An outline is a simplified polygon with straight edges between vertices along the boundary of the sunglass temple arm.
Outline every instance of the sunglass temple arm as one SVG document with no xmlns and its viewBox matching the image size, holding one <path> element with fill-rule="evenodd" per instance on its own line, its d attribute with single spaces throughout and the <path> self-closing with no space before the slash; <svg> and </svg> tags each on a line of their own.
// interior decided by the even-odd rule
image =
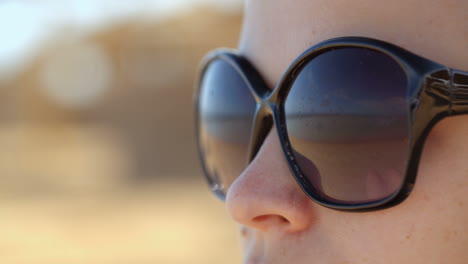
<svg viewBox="0 0 468 264">
<path fill-rule="evenodd" d="M 439 96 L 444 97 L 449 105 L 448 111 L 450 116 L 451 115 L 468 114 L 468 72 L 459 71 L 459 70 L 448 69 L 439 71 L 433 73 L 426 79 L 428 88 L 434 91 L 438 91 Z"/>
</svg>

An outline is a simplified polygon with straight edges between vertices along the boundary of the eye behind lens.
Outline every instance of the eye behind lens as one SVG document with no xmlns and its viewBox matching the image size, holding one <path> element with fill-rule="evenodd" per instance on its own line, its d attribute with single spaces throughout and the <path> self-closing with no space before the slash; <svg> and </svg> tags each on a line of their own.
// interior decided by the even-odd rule
<svg viewBox="0 0 468 264">
<path fill-rule="evenodd" d="M 297 161 L 298 168 L 312 186 L 312 191 L 322 199 L 331 203 L 346 204 L 367 203 L 384 199 L 399 189 L 402 183 L 409 153 L 409 123 L 407 97 L 407 76 L 399 64 L 391 57 L 381 52 L 371 49 L 355 47 L 343 47 L 324 52 L 302 65 L 284 101 L 284 115 L 289 144 Z M 317 172 L 310 169 L 311 162 L 317 168 Z"/>
</svg>

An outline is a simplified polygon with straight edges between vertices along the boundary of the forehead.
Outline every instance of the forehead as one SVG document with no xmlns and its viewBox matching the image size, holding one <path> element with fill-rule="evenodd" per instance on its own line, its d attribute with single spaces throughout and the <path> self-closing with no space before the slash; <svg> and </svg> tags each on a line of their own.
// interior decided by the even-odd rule
<svg viewBox="0 0 468 264">
<path fill-rule="evenodd" d="M 396 44 L 425 57 L 455 68 L 468 70 L 468 1 L 460 0 L 395 0 L 391 1 L 371 0 L 296 0 L 292 1 L 284 0 L 247 0 L 243 33 L 241 37 L 240 50 L 259 70 L 271 86 L 275 85 L 289 64 L 304 50 L 317 43 L 330 38 L 346 36 L 363 36 L 381 39 Z"/>
</svg>

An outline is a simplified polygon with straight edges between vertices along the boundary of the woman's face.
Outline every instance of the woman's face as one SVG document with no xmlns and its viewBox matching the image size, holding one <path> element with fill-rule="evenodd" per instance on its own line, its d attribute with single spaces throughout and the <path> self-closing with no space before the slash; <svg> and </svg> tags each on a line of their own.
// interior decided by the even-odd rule
<svg viewBox="0 0 468 264">
<path fill-rule="evenodd" d="M 271 131 L 255 159 L 229 189 L 226 203 L 230 215 L 239 223 L 246 263 L 254 264 L 267 263 L 350 263 L 427 263 L 468 264 L 468 115 L 443 119 L 431 132 L 426 142 L 414 190 L 404 202 L 394 207 L 376 212 L 360 213 L 341 212 L 321 207 L 310 200 L 300 189 L 291 174 L 285 160 L 275 131 Z M 400 0 L 386 1 L 364 0 L 297 0 L 293 1 L 275 0 L 248 0 L 246 4 L 245 22 L 239 51 L 252 62 L 266 80 L 270 87 L 274 87 L 289 64 L 304 50 L 317 43 L 330 38 L 346 36 L 363 36 L 375 38 L 396 44 L 422 56 L 454 68 L 468 71 L 468 0 Z"/>
</svg>

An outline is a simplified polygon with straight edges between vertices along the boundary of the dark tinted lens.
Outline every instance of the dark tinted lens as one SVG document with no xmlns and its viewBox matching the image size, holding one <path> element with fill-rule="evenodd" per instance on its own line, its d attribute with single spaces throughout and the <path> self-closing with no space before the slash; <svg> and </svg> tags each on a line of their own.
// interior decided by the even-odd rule
<svg viewBox="0 0 468 264">
<path fill-rule="evenodd" d="M 214 192 L 223 198 L 227 190 L 232 183 L 240 174 L 246 166 L 248 149 L 251 129 L 256 106 L 256 103 L 245 82 L 233 67 L 223 60 L 218 60 L 211 63 L 205 72 L 202 80 L 200 89 L 198 110 L 199 116 L 199 145 L 208 179 Z"/>
<path fill-rule="evenodd" d="M 406 99 L 407 89 L 407 77 L 399 64 L 383 53 L 363 48 L 342 48 L 328 51 L 311 60 L 298 75 L 285 101 L 285 113 L 288 136 L 300 169 L 315 191 L 325 200 L 351 204 L 377 201 L 386 198 L 399 189 L 403 181 L 409 150 L 408 137 L 409 131 L 408 122 L 408 108 Z"/>
</svg>

